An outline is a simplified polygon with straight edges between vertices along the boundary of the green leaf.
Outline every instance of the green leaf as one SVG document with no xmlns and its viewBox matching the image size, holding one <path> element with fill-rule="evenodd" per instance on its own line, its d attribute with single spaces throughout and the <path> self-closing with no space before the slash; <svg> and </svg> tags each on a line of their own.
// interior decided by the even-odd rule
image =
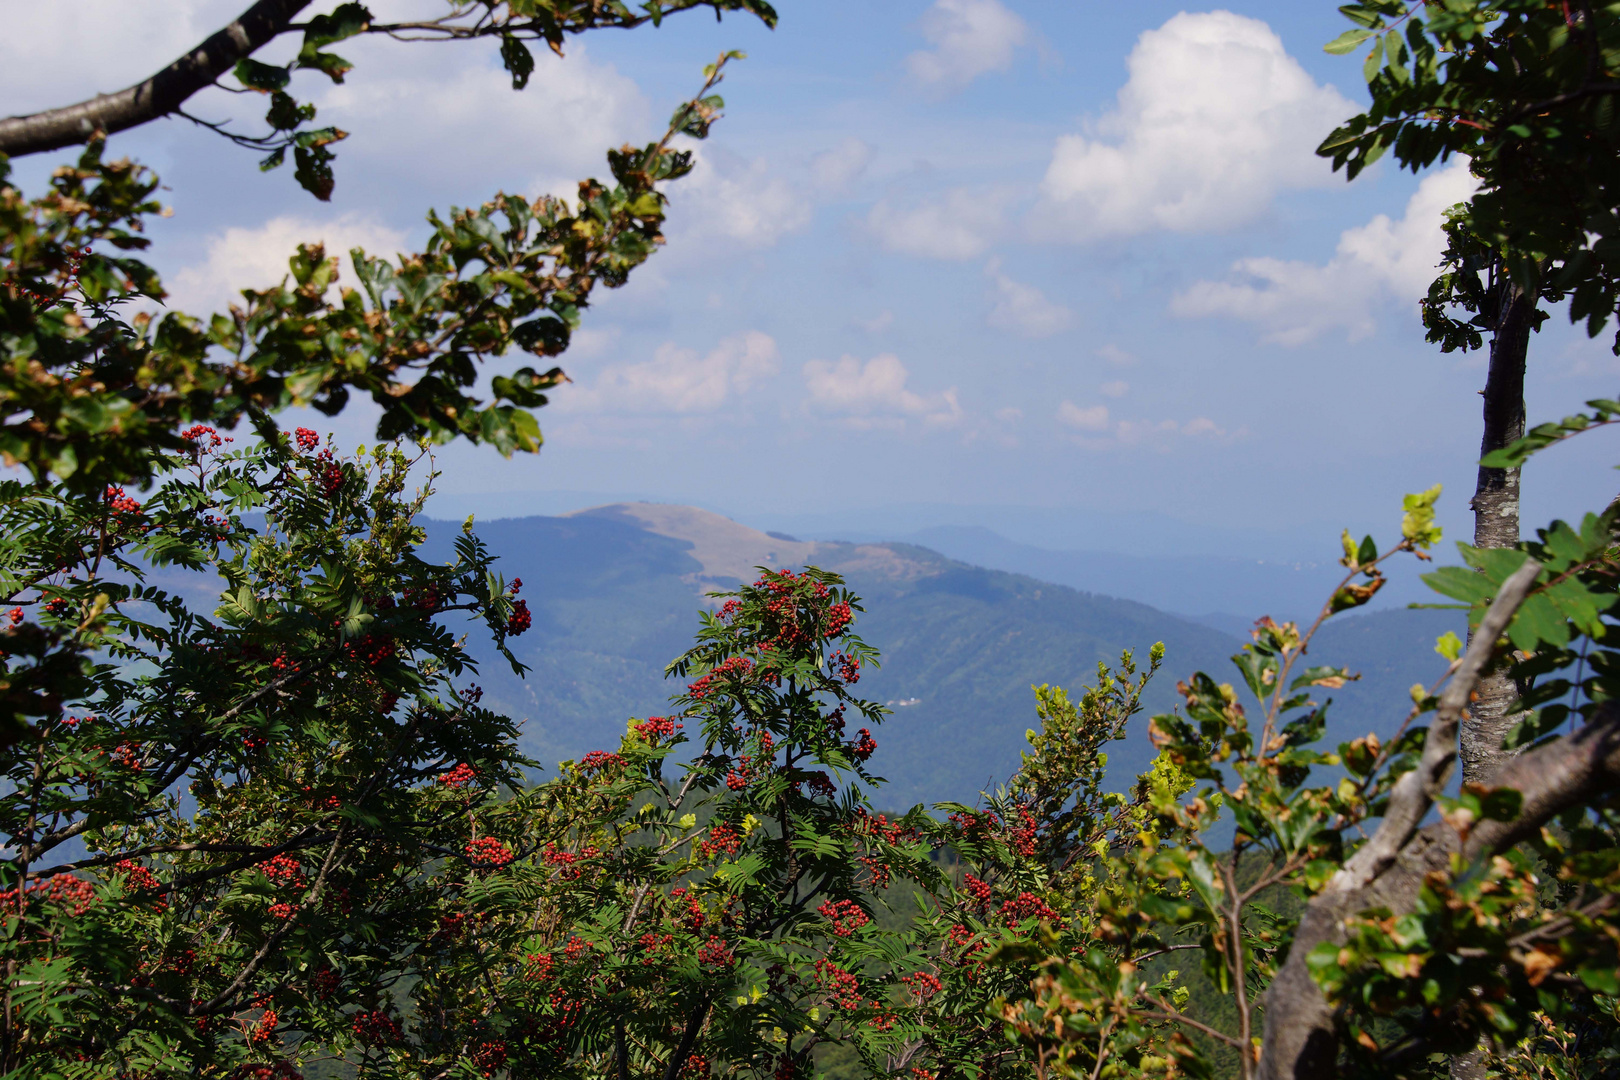
<svg viewBox="0 0 1620 1080">
<path fill-rule="evenodd" d="M 247 57 L 237 62 L 232 72 L 245 88 L 264 93 L 282 90 L 290 83 L 290 68 L 269 65 Z"/>
<path fill-rule="evenodd" d="M 511 73 L 513 90 L 521 90 L 525 88 L 534 70 L 535 63 L 532 53 L 521 40 L 507 33 L 501 38 L 500 55 L 505 69 Z"/>
<path fill-rule="evenodd" d="M 1377 29 L 1369 28 L 1360 28 L 1345 31 L 1337 37 L 1323 46 L 1325 52 L 1335 55 L 1342 55 L 1350 53 L 1360 44 L 1377 33 Z"/>
</svg>

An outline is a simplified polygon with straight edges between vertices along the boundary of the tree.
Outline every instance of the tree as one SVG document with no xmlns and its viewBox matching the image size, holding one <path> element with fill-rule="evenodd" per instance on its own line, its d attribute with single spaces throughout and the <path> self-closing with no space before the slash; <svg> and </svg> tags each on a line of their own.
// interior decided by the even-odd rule
<svg viewBox="0 0 1620 1080">
<path fill-rule="evenodd" d="M 1620 10 L 1590 1 L 1547 5 L 1536 0 L 1463 0 L 1441 4 L 1373 0 L 1340 8 L 1356 26 L 1327 46 L 1329 52 L 1347 53 L 1371 40 L 1364 70 L 1372 104 L 1326 139 L 1318 150 L 1351 179 L 1389 150 L 1403 167 L 1417 171 L 1454 154 L 1465 155 L 1481 184 L 1479 192 L 1451 216 L 1442 272 L 1423 303 L 1429 338 L 1447 352 L 1489 347 L 1479 471 L 1473 502 L 1476 547 L 1514 547 L 1519 541 L 1519 472 L 1517 464 L 1492 459 L 1525 433 L 1524 378 L 1529 337 L 1548 316 L 1540 305 L 1569 299 L 1571 321 L 1585 320 L 1591 336 L 1600 333 L 1620 300 L 1620 265 L 1614 258 L 1620 235 L 1620 173 L 1614 165 L 1620 142 L 1614 103 L 1620 91 Z M 1514 719 L 1510 707 L 1520 689 L 1497 672 L 1486 677 L 1462 734 L 1463 776 L 1468 781 L 1487 782 L 1505 761 L 1500 745 Z"/>
</svg>

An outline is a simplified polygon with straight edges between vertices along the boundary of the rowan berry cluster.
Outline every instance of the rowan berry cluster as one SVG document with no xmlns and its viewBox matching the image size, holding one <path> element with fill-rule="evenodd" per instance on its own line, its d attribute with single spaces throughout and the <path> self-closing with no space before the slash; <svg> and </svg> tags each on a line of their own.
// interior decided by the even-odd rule
<svg viewBox="0 0 1620 1080">
<path fill-rule="evenodd" d="M 697 851 L 700 857 L 707 858 L 717 854 L 731 855 L 736 853 L 739 849 L 743 838 L 741 833 L 728 824 L 718 823 L 711 828 L 708 840 L 702 841 L 697 845 Z"/>
<path fill-rule="evenodd" d="M 548 865 L 561 868 L 558 876 L 564 880 L 576 880 L 582 876 L 583 870 L 577 864 L 581 861 L 596 857 L 600 853 L 596 847 L 588 845 L 581 849 L 578 853 L 557 849 L 554 844 L 548 844 L 543 860 Z"/>
<path fill-rule="evenodd" d="M 61 597 L 54 597 L 43 604 L 46 612 L 55 617 L 61 618 L 71 609 L 69 601 Z"/>
<path fill-rule="evenodd" d="M 298 910 L 297 905 L 290 902 L 278 902 L 270 904 L 267 911 L 274 919 L 285 920 L 293 918 Z"/>
<path fill-rule="evenodd" d="M 926 1001 L 942 990 L 942 981 L 932 973 L 920 971 L 901 978 L 900 982 L 904 985 L 915 995 L 919 1002 Z"/>
<path fill-rule="evenodd" d="M 830 798 L 836 793 L 836 787 L 826 772 L 822 771 L 817 771 L 810 774 L 806 779 L 811 797 Z"/>
<path fill-rule="evenodd" d="M 474 1045 L 469 1055 L 474 1066 L 486 1077 L 491 1077 L 505 1065 L 508 1057 L 508 1048 L 506 1042 L 499 1040 L 489 1040 Z"/>
<path fill-rule="evenodd" d="M 437 777 L 437 783 L 453 789 L 461 789 L 475 782 L 478 776 L 477 771 L 467 763 L 461 763 Z"/>
<path fill-rule="evenodd" d="M 503 842 L 493 837 L 480 837 L 469 841 L 465 846 L 465 853 L 472 862 L 500 867 L 506 866 L 515 857 Z"/>
<path fill-rule="evenodd" d="M 42 902 L 61 906 L 73 917 L 81 916 L 96 903 L 95 889 L 90 881 L 67 874 L 57 874 L 47 878 L 29 883 L 24 890 L 24 897 L 29 906 Z M 0 892 L 0 910 L 15 911 L 18 894 L 17 889 Z"/>
<path fill-rule="evenodd" d="M 624 759 L 617 753 L 607 751 L 598 750 L 589 752 L 582 757 L 579 763 L 579 767 L 582 772 L 588 774 L 612 768 L 622 767 L 625 763 Z"/>
<path fill-rule="evenodd" d="M 532 616 L 525 600 L 517 598 L 512 605 L 512 609 L 507 621 L 506 632 L 509 636 L 518 636 L 526 632 L 532 626 Z"/>
<path fill-rule="evenodd" d="M 671 890 L 670 899 L 672 906 L 684 906 L 684 912 L 672 913 L 671 918 L 685 926 L 685 928 L 693 932 L 700 931 L 706 921 L 700 900 L 694 893 L 689 893 L 686 887 L 678 887 Z"/>
<path fill-rule="evenodd" d="M 323 967 L 314 972 L 311 976 L 311 984 L 316 997 L 322 1000 L 330 998 L 341 987 L 341 977 L 338 972 L 330 967 Z"/>
<path fill-rule="evenodd" d="M 818 908 L 818 913 L 832 925 L 835 936 L 842 938 L 848 938 L 856 931 L 870 923 L 870 919 L 866 912 L 853 900 L 827 901 Z"/>
<path fill-rule="evenodd" d="M 966 874 L 964 878 L 965 888 L 975 901 L 980 904 L 986 904 L 990 901 L 992 894 L 992 888 L 988 883 L 970 874 Z"/>
<path fill-rule="evenodd" d="M 853 620 L 853 610 L 848 602 L 841 601 L 827 609 L 824 622 L 823 637 L 827 639 L 835 638 L 842 635 Z"/>
<path fill-rule="evenodd" d="M 829 660 L 829 667 L 833 669 L 837 677 L 847 684 L 853 684 L 859 681 L 860 662 L 858 658 L 850 656 L 840 652 L 834 654 Z"/>
<path fill-rule="evenodd" d="M 713 689 L 716 683 L 727 678 L 742 679 L 753 671 L 753 662 L 745 657 L 730 657 L 688 686 L 688 696 L 695 700 L 703 700 Z"/>
<path fill-rule="evenodd" d="M 709 1076 L 711 1069 L 711 1065 L 707 1058 L 697 1053 L 691 1053 L 681 1070 L 682 1080 L 696 1080 Z"/>
<path fill-rule="evenodd" d="M 21 623 L 24 617 L 24 613 L 22 607 L 14 607 L 8 612 L 7 617 L 11 625 L 15 626 Z"/>
<path fill-rule="evenodd" d="M 274 1009 L 265 1009 L 257 1023 L 247 1030 L 246 1039 L 250 1046 L 260 1047 L 270 1043 L 275 1035 L 280 1020 Z"/>
<path fill-rule="evenodd" d="M 398 1022 L 382 1010 L 372 1010 L 356 1013 L 353 1018 L 352 1030 L 355 1037 L 363 1044 L 369 1046 L 388 1046 L 396 1044 L 401 1040 L 402 1032 Z"/>
<path fill-rule="evenodd" d="M 740 600 L 733 598 L 725 601 L 717 613 L 717 617 L 723 620 L 728 620 L 735 616 L 737 612 L 741 610 L 742 605 Z"/>
<path fill-rule="evenodd" d="M 214 427 L 202 424 L 196 424 L 181 432 L 181 437 L 193 443 L 199 454 L 206 454 L 218 448 L 223 444 L 234 441 L 231 436 L 221 436 Z"/>
<path fill-rule="evenodd" d="M 697 948 L 697 957 L 700 965 L 714 968 L 727 969 L 734 965 L 735 960 L 731 946 L 717 935 L 710 935 L 706 943 Z"/>
<path fill-rule="evenodd" d="M 638 939 L 638 943 L 645 955 L 641 958 L 641 965 L 646 966 L 653 966 L 664 963 L 660 953 L 674 942 L 674 937 L 670 934 L 660 934 L 650 931 L 645 933 Z"/>
<path fill-rule="evenodd" d="M 636 725 L 635 730 L 638 735 L 649 742 L 655 742 L 662 738 L 672 737 L 679 726 L 672 718 L 664 717 L 649 717 L 648 719 Z"/>
<path fill-rule="evenodd" d="M 858 978 L 827 958 L 817 960 L 814 967 L 818 981 L 828 992 L 833 1002 L 844 1009 L 853 1011 L 865 1004 Z"/>
<path fill-rule="evenodd" d="M 1002 903 L 1000 913 L 1010 924 L 1021 922 L 1030 918 L 1053 919 L 1059 918 L 1057 913 L 1038 896 L 1026 891 L 1019 893 L 1017 897 Z"/>
<path fill-rule="evenodd" d="M 1008 831 L 1010 843 L 1024 857 L 1033 857 L 1035 853 L 1035 840 L 1038 830 L 1038 821 L 1027 808 L 1020 807 L 1018 811 L 1022 824 L 1016 827 L 1009 826 Z"/>
<path fill-rule="evenodd" d="M 124 878 L 127 888 L 132 891 L 158 891 L 162 886 L 157 877 L 145 866 L 133 860 L 124 859 L 114 864 L 113 873 Z"/>
<path fill-rule="evenodd" d="M 344 650 L 349 659 L 369 667 L 375 667 L 396 655 L 398 651 L 397 643 L 391 635 L 369 633 L 356 640 L 348 643 L 344 646 Z"/>
<path fill-rule="evenodd" d="M 302 868 L 298 860 L 286 854 L 278 854 L 263 864 L 260 869 L 273 883 L 281 887 L 303 886 Z"/>
<path fill-rule="evenodd" d="M 302 427 L 298 427 L 295 432 L 295 438 L 299 450 L 306 452 L 312 451 L 319 446 L 320 438 L 316 431 Z"/>
<path fill-rule="evenodd" d="M 868 759 L 876 749 L 877 745 L 869 729 L 861 727 L 857 734 L 857 739 L 851 743 L 849 747 L 851 755 L 857 760 L 864 761 Z"/>
</svg>

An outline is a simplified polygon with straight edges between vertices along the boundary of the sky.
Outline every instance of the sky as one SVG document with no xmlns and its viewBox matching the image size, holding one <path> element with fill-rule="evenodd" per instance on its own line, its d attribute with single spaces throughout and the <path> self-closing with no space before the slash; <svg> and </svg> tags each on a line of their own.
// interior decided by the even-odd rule
<svg viewBox="0 0 1620 1080">
<path fill-rule="evenodd" d="M 391 255 L 422 243 L 427 210 L 482 203 L 498 191 L 569 194 L 579 179 L 604 175 L 607 147 L 651 141 L 721 49 L 744 49 L 721 89 L 728 106 L 688 177 L 669 185 L 668 243 L 619 290 L 599 292 L 561 363 L 572 379 L 540 414 L 544 452 L 506 460 L 485 447 L 446 446 L 432 512 L 447 517 L 557 513 L 630 497 L 704 506 L 755 526 L 820 537 L 897 535 L 934 525 L 977 525 L 1049 548 L 1293 558 L 1333 557 L 1339 529 L 1394 535 L 1401 494 L 1440 483 L 1447 538 L 1468 538 L 1485 361 L 1426 345 L 1416 311 L 1441 249 L 1440 213 L 1472 190 L 1461 161 L 1414 176 L 1384 161 L 1350 184 L 1313 150 L 1366 101 L 1358 57 L 1330 57 L 1320 47 L 1347 25 L 1327 0 L 1250 0 L 1220 8 L 1091 0 L 783 0 L 774 32 L 744 17 L 678 16 L 656 29 L 596 32 L 571 41 L 564 58 L 540 54 L 528 90 L 514 93 L 490 42 L 438 45 L 362 39 L 335 48 L 357 65 L 341 87 L 305 72 L 294 88 L 352 136 L 338 146 L 336 194 L 323 205 L 297 187 L 289 167 L 261 175 L 254 155 L 178 119 L 114 136 L 109 148 L 158 170 L 174 213 L 149 232 L 173 305 L 198 314 L 225 308 L 237 289 L 274 283 L 300 240 Z M 0 113 L 17 114 L 120 88 L 150 73 L 230 19 L 244 0 L 86 0 L 72 5 L 0 0 Z M 1590 341 L 1557 313 L 1532 343 L 1527 395 L 1531 422 L 1565 416 L 1591 397 L 1613 395 L 1620 368 L 1605 337 Z M 1615 492 L 1612 440 L 1604 431 L 1536 458 L 1524 477 L 1526 526 L 1601 508 Z M 262 99 L 210 90 L 191 101 L 195 114 L 253 128 Z M 346 446 L 370 441 L 375 412 L 356 405 L 335 421 L 313 416 Z M 15 162 L 24 191 L 38 191 L 61 153 Z M 444 10 L 440 0 L 373 1 L 379 19 Z M 289 40 L 261 52 L 270 61 L 293 51 Z"/>
</svg>

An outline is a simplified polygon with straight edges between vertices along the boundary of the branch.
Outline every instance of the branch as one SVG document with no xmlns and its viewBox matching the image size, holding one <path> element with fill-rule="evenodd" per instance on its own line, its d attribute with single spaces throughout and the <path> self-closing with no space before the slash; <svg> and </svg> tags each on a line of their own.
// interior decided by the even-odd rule
<svg viewBox="0 0 1620 1080">
<path fill-rule="evenodd" d="M 238 18 L 146 80 L 112 94 L 103 94 L 70 106 L 0 120 L 0 154 L 16 157 L 53 150 L 84 142 L 97 133 L 109 134 L 134 127 L 173 113 L 190 97 L 211 85 L 237 63 L 286 30 L 292 19 L 311 0 L 258 0 Z"/>
<path fill-rule="evenodd" d="M 1386 908 L 1398 914 L 1411 910 L 1429 872 L 1447 870 L 1455 854 L 1468 864 L 1513 847 L 1534 834 L 1548 821 L 1572 807 L 1585 805 L 1620 786 L 1620 706 L 1610 702 L 1599 708 L 1589 723 L 1575 733 L 1508 761 L 1492 783 L 1522 792 L 1521 813 L 1511 822 L 1488 820 L 1475 823 L 1464 841 L 1450 825 L 1436 822 L 1416 833 L 1389 865 L 1364 887 L 1351 892 L 1325 892 L 1312 900 L 1301 922 L 1288 958 L 1269 991 L 1261 1080 L 1298 1080 L 1332 1074 L 1338 1048 L 1334 1007 L 1324 998 L 1305 964 L 1316 944 L 1344 941 L 1343 920 L 1369 908 Z"/>
</svg>

